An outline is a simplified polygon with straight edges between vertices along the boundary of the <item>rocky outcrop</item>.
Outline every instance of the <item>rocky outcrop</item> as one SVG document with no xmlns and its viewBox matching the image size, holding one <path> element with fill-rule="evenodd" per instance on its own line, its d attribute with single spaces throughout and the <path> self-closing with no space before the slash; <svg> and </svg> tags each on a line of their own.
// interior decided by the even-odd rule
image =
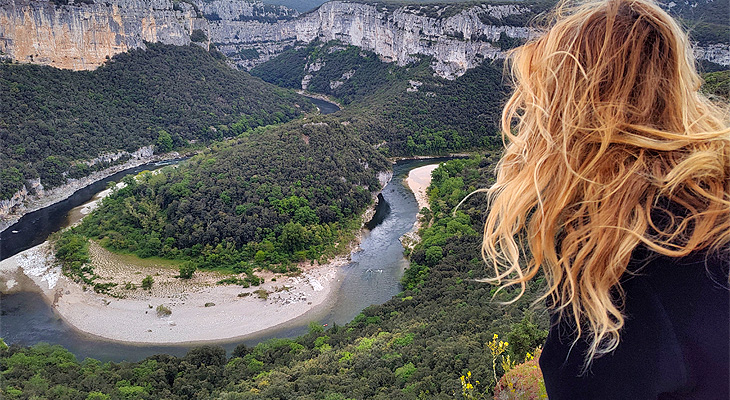
<svg viewBox="0 0 730 400">
<path fill-rule="evenodd" d="M 698 59 L 705 60 L 722 65 L 726 66 L 730 66 L 730 44 L 721 44 L 711 44 L 701 47 L 699 46 L 695 48 L 695 55 Z"/>
<path fill-rule="evenodd" d="M 295 10 L 282 6 L 266 4 L 254 1 L 234 0 L 205 0 L 197 2 L 197 6 L 207 20 L 214 21 L 237 21 L 244 22 L 248 21 L 267 22 L 271 23 L 296 18 L 300 14 Z"/>
<path fill-rule="evenodd" d="M 242 68 L 248 69 L 279 54 L 288 47 L 303 42 L 336 40 L 375 52 L 385 61 L 406 64 L 419 55 L 433 57 L 433 69 L 442 77 L 453 78 L 485 60 L 503 57 L 502 49 L 530 36 L 532 31 L 523 25 L 533 13 L 528 6 L 517 3 L 486 4 L 418 5 L 395 6 L 341 1 L 331 1 L 304 15 L 288 8 L 243 0 L 145 0 L 69 0 L 77 3 L 55 5 L 68 0 L 0 0 L 0 57 L 73 69 L 92 69 L 104 62 L 107 57 L 132 48 L 143 47 L 145 41 L 182 45 L 190 43 L 190 34 L 199 28 L 210 41 Z M 730 45 L 724 43 L 698 47 L 697 54 L 700 58 L 730 66 Z"/>
<path fill-rule="evenodd" d="M 505 24 L 494 24 L 490 21 L 501 21 L 503 16 L 527 13 L 530 9 L 517 5 L 479 5 L 471 7 L 449 17 L 422 15 L 423 7 L 405 6 L 391 11 L 374 5 L 334 1 L 324 4 L 318 9 L 298 19 L 295 26 L 296 41 L 307 42 L 317 39 L 324 41 L 336 40 L 375 52 L 385 61 L 404 65 L 414 60 L 415 54 L 434 57 L 433 69 L 441 76 L 452 77 L 460 75 L 486 58 L 496 58 L 502 54 L 496 44 L 502 34 L 515 38 L 526 39 L 530 33 L 529 28 L 512 26 Z"/>
<path fill-rule="evenodd" d="M 291 20 L 299 15 L 297 11 L 284 7 L 243 0 L 226 0 L 200 1 L 199 6 L 188 0 L 78 0 L 69 4 L 57 5 L 67 0 L 0 0 L 0 57 L 7 57 L 20 62 L 36 63 L 74 70 L 93 69 L 100 65 L 109 57 L 133 48 L 144 48 L 144 42 L 161 42 L 166 44 L 183 45 L 191 43 L 191 35 L 196 28 L 220 42 L 237 41 L 236 32 L 261 25 L 276 26 L 276 22 Z M 242 36 L 244 40 L 251 40 L 250 36 Z M 281 47 L 275 47 L 272 51 L 281 51 Z M 262 36 L 259 41 L 269 39 Z M 231 29 L 221 28 L 230 25 Z"/>
<path fill-rule="evenodd" d="M 103 155 L 92 160 L 85 161 L 90 165 L 104 161 L 118 160 L 123 157 L 129 157 L 128 161 L 93 173 L 85 177 L 77 179 L 70 179 L 62 186 L 47 190 L 43 187 L 40 178 L 27 181 L 24 187 L 7 200 L 0 200 L 0 232 L 16 222 L 24 214 L 40 209 L 69 197 L 76 191 L 97 181 L 105 178 L 117 172 L 151 162 L 164 159 L 179 158 L 179 154 L 174 152 L 160 155 L 153 155 L 153 146 L 145 146 L 132 153 L 124 152 Z"/>
<path fill-rule="evenodd" d="M 210 23 L 210 38 L 220 49 L 244 68 L 249 68 L 276 55 L 286 47 L 302 42 L 339 40 L 345 44 L 353 45 L 375 52 L 385 61 L 404 65 L 414 60 L 416 55 L 429 56 L 434 58 L 433 68 L 439 75 L 450 78 L 460 75 L 486 58 L 498 58 L 503 54 L 497 44 L 503 35 L 513 39 L 525 39 L 531 34 L 527 27 L 509 25 L 504 21 L 506 17 L 530 13 L 529 8 L 519 5 L 478 5 L 466 8 L 455 14 L 447 17 L 433 7 L 419 6 L 405 6 L 395 9 L 385 8 L 377 5 L 338 1 L 332 1 L 293 20 L 280 21 L 276 23 L 215 21 Z M 257 58 L 237 56 L 246 50 L 256 50 Z M 443 11 L 462 6 L 444 6 Z"/>
<path fill-rule="evenodd" d="M 57 5 L 50 1 L 10 0 L 0 0 L 0 51 L 17 61 L 43 64 L 61 68 L 79 70 L 96 68 L 109 57 L 132 48 L 143 47 L 145 41 L 179 45 L 190 44 L 190 33 L 194 29 L 196 12 L 191 4 L 183 3 L 174 4 L 168 0 L 119 0 L 73 5 Z"/>
</svg>

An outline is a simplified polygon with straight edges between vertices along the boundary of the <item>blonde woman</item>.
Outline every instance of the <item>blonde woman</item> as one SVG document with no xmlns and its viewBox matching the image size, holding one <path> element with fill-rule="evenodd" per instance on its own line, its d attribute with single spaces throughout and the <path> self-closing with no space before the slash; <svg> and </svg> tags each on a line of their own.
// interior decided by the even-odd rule
<svg viewBox="0 0 730 400">
<path fill-rule="evenodd" d="M 497 271 L 492 281 L 523 288 L 541 270 L 548 282 L 547 301 L 552 312 L 552 326 L 540 360 L 550 399 L 654 399 L 659 398 L 728 399 L 730 379 L 728 257 L 730 237 L 730 134 L 726 112 L 699 94 L 700 81 L 687 37 L 675 21 L 653 2 L 645 0 L 610 0 L 559 8 L 551 28 L 512 53 L 511 60 L 515 89 L 503 112 L 502 128 L 507 147 L 497 170 L 497 182 L 489 189 L 491 209 L 484 228 L 483 256 Z"/>
</svg>

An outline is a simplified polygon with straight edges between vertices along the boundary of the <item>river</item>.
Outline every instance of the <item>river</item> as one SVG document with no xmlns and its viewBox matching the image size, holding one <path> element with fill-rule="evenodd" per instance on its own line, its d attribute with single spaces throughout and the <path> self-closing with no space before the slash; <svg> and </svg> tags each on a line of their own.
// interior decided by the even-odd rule
<svg viewBox="0 0 730 400">
<path fill-rule="evenodd" d="M 0 261 L 44 242 L 49 235 L 66 225 L 69 211 L 91 200 L 94 195 L 105 189 L 108 183 L 119 181 L 123 177 L 130 174 L 136 174 L 142 171 L 160 168 L 164 166 L 177 163 L 185 159 L 178 159 L 145 164 L 118 172 L 108 177 L 95 182 L 75 192 L 68 198 L 36 211 L 31 212 L 25 215 L 17 222 L 0 233 Z"/>
<path fill-rule="evenodd" d="M 340 110 L 340 108 L 337 104 L 321 99 L 309 96 L 305 96 L 319 109 L 322 114 L 330 114 Z"/>
<path fill-rule="evenodd" d="M 402 183 L 410 169 L 442 161 L 441 159 L 399 161 L 394 167 L 394 177 L 383 190 L 376 208 L 376 213 L 363 236 L 359 251 L 353 253 L 351 262 L 341 268 L 340 275 L 341 282 L 329 307 L 305 314 L 298 318 L 243 338 L 213 343 L 222 346 L 230 352 L 237 344 L 244 343 L 250 346 L 273 337 L 294 337 L 306 332 L 311 321 L 330 325 L 334 323 L 342 325 L 350 321 L 368 305 L 384 303 L 401 290 L 399 282 L 408 262 L 403 256 L 403 249 L 398 239 L 411 229 L 417 217 L 418 207 L 412 192 Z M 27 292 L 0 296 L 0 335 L 9 344 L 31 345 L 40 342 L 63 345 L 80 359 L 91 357 L 106 361 L 135 361 L 154 354 L 165 353 L 179 356 L 183 355 L 190 349 L 190 345 L 136 345 L 105 340 L 79 332 L 64 322 L 39 294 Z M 48 211 L 45 217 L 37 219 L 33 225 L 37 231 L 53 232 L 65 223 L 72 204 L 78 205 L 85 202 L 74 198 L 78 195 L 89 200 L 94 194 L 93 189 L 90 194 L 76 192 L 65 207 L 58 207 Z M 105 183 L 98 185 L 97 192 L 107 187 Z M 137 168 L 126 173 L 138 173 Z"/>
</svg>

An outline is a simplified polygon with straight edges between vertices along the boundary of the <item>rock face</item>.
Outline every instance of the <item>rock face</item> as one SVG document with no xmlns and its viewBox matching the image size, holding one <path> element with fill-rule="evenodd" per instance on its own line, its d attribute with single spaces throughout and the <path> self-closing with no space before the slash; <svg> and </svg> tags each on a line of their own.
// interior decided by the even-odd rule
<svg viewBox="0 0 730 400">
<path fill-rule="evenodd" d="M 106 58 L 132 48 L 143 47 L 145 41 L 180 45 L 189 44 L 193 29 L 201 29 L 211 41 L 243 68 L 250 68 L 281 53 L 285 47 L 301 42 L 338 40 L 376 52 L 385 61 L 406 64 L 417 54 L 435 57 L 434 68 L 440 75 L 449 77 L 459 75 L 485 58 L 494 58 L 502 54 L 495 44 L 502 33 L 514 38 L 526 38 L 530 31 L 524 27 L 486 23 L 530 11 L 526 7 L 515 5 L 480 5 L 469 8 L 449 17 L 442 17 L 440 11 L 429 7 L 430 15 L 425 15 L 424 7 L 412 6 L 389 9 L 373 5 L 336 1 L 326 3 L 316 10 L 300 16 L 296 11 L 282 7 L 238 0 L 200 1 L 198 5 L 167 0 L 108 0 L 102 3 L 61 5 L 42 0 L 0 0 L 0 50 L 16 61 L 45 64 L 68 69 L 92 69 L 104 62 Z"/>
<path fill-rule="evenodd" d="M 210 37 L 222 51 L 243 68 L 250 68 L 280 53 L 285 47 L 294 45 L 298 42 L 308 43 L 314 40 L 328 41 L 335 40 L 376 52 L 385 62 L 395 62 L 402 65 L 414 60 L 414 54 L 434 57 L 433 69 L 441 76 L 451 78 L 460 75 L 486 58 L 492 59 L 503 55 L 497 44 L 503 34 L 512 39 L 526 39 L 530 34 L 530 29 L 520 26 L 513 26 L 505 22 L 506 17 L 523 15 L 530 12 L 529 8 L 519 5 L 476 5 L 447 16 L 442 12 L 461 7 L 405 6 L 394 9 L 382 6 L 352 2 L 331 1 L 311 12 L 302 15 L 295 19 L 280 20 L 276 23 L 252 21 L 228 21 L 222 20 L 210 22 Z"/>
<path fill-rule="evenodd" d="M 178 153 L 170 153 L 158 156 L 154 154 L 153 146 L 144 146 L 131 153 L 123 151 L 118 153 L 106 154 L 85 162 L 89 165 L 104 161 L 108 162 L 118 160 L 122 157 L 130 157 L 127 161 L 93 173 L 80 179 L 68 179 L 65 184 L 50 190 L 45 190 L 39 178 L 27 181 L 24 187 L 7 200 L 0 200 L 0 232 L 16 222 L 23 214 L 40 209 L 69 197 L 76 191 L 106 177 L 123 170 L 161 159 L 168 159 L 180 157 Z"/>
<path fill-rule="evenodd" d="M 0 57 L 8 57 L 21 62 L 31 62 L 72 69 L 92 69 L 104 62 L 107 57 L 133 48 L 144 47 L 144 41 L 181 45 L 188 44 L 193 30 L 200 29 L 212 43 L 242 68 L 248 69 L 279 54 L 287 47 L 301 42 L 337 40 L 375 52 L 385 61 L 406 64 L 419 55 L 434 57 L 433 68 L 441 76 L 453 79 L 484 60 L 503 57 L 502 48 L 532 35 L 524 25 L 532 11 L 523 4 L 427 5 L 409 5 L 401 6 L 335 1 L 327 2 L 314 11 L 303 14 L 285 7 L 240 0 L 177 0 L 0 0 Z M 697 48 L 697 56 L 724 65 L 730 65 L 730 45 L 723 43 Z M 56 5 L 66 1 L 78 2 L 64 5 Z"/>
<path fill-rule="evenodd" d="M 717 44 L 711 44 L 701 47 L 697 47 L 695 50 L 695 56 L 701 60 L 705 60 L 726 66 L 730 65 L 730 44 L 715 43 Z"/>
<path fill-rule="evenodd" d="M 452 16 L 446 17 L 432 7 L 420 6 L 406 6 L 391 10 L 372 5 L 334 1 L 323 4 L 320 8 L 297 19 L 292 30 L 296 40 L 302 42 L 337 40 L 375 52 L 385 61 L 404 65 L 414 60 L 414 54 L 434 57 L 433 69 L 441 76 L 451 78 L 463 74 L 466 70 L 479 64 L 485 58 L 494 59 L 503 55 L 497 44 L 503 34 L 512 39 L 527 39 L 531 31 L 526 27 L 512 26 L 504 22 L 504 17 L 530 13 L 529 8 L 518 5 L 476 5 L 463 10 Z"/>
<path fill-rule="evenodd" d="M 191 4 L 179 3 L 174 6 L 170 0 L 118 0 L 88 4 L 58 6 L 48 1 L 10 0 L 0 0 L 0 51 L 17 61 L 44 64 L 60 68 L 79 70 L 96 68 L 109 57 L 132 48 L 143 47 L 145 41 L 180 45 L 189 44 L 196 13 Z"/>
</svg>

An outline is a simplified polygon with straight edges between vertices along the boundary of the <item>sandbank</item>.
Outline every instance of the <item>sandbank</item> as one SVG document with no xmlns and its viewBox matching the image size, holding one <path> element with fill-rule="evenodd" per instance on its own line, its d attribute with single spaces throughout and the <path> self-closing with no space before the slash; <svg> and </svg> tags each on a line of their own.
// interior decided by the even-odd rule
<svg viewBox="0 0 730 400">
<path fill-rule="evenodd" d="M 430 164 L 424 166 L 412 169 L 405 179 L 406 184 L 413 193 L 418 204 L 419 210 L 430 207 L 428 201 L 427 190 L 430 185 L 432 178 L 432 173 L 440 164 Z M 420 240 L 418 233 L 421 226 L 420 218 L 417 218 L 411 230 L 402 236 L 400 239 L 401 244 L 407 249 L 413 249 Z"/>
<path fill-rule="evenodd" d="M 166 344 L 223 340 L 252 334 L 294 319 L 325 304 L 337 287 L 340 279 L 339 267 L 349 262 L 347 258 L 339 258 L 325 265 L 313 267 L 296 276 L 278 276 L 273 283 L 271 273 L 266 274 L 266 282 L 259 286 L 246 288 L 236 285 L 219 285 L 215 283 L 223 277 L 214 272 L 198 271 L 190 281 L 176 278 L 177 270 L 168 265 L 122 265 L 116 256 L 92 242 L 90 252 L 100 282 L 113 281 L 127 281 L 135 285 L 135 289 L 125 289 L 123 285 L 117 285 L 111 292 L 124 297 L 119 298 L 97 293 L 63 276 L 59 267 L 53 265 L 49 243 L 46 242 L 0 262 L 0 289 L 5 292 L 39 289 L 65 322 L 83 332 L 109 340 L 149 344 Z M 155 282 L 150 291 L 140 288 L 141 279 L 150 274 Z M 173 312 L 167 316 L 159 316 L 156 310 L 161 305 Z M 36 288 L 19 284 L 30 277 Z"/>
<path fill-rule="evenodd" d="M 414 194 L 419 207 L 419 210 L 423 208 L 429 208 L 428 198 L 426 193 L 432 178 L 431 174 L 440 164 L 431 164 L 428 165 L 412 169 L 407 176 L 406 181 L 407 185 Z"/>
</svg>

